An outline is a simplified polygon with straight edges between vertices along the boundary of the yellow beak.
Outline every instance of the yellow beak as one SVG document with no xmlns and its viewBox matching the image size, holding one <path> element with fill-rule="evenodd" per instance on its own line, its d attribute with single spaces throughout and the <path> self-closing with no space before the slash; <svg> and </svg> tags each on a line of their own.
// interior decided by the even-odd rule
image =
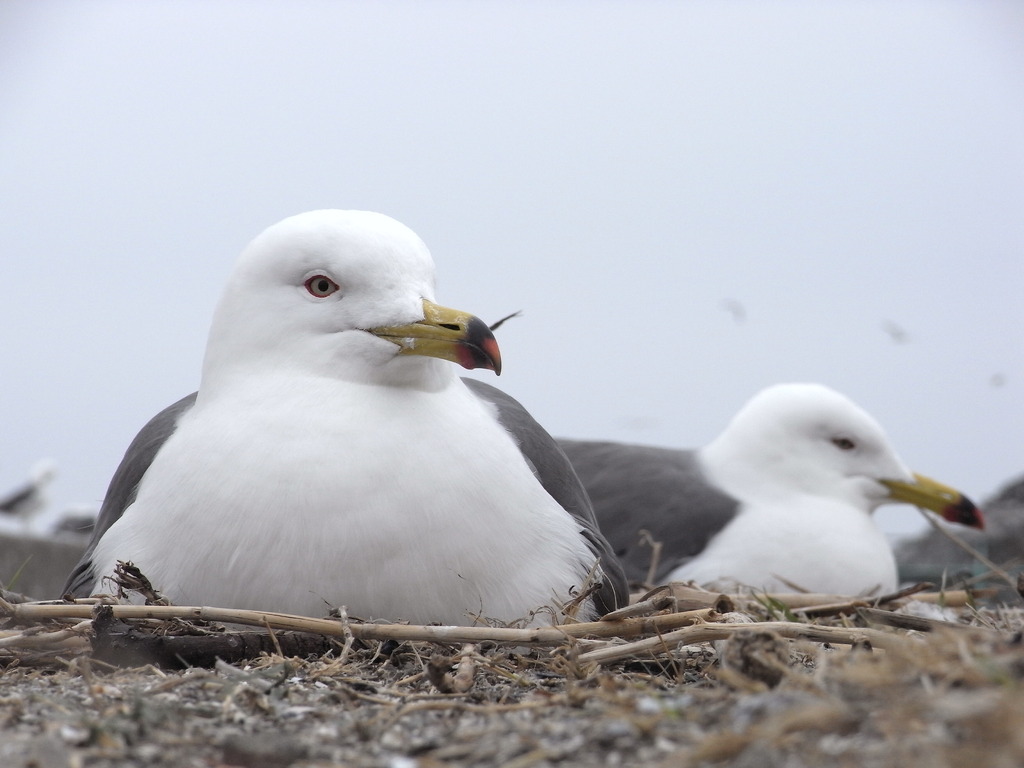
<svg viewBox="0 0 1024 768">
<path fill-rule="evenodd" d="M 984 528 L 984 522 L 981 510 L 976 507 L 972 501 L 959 491 L 922 475 L 914 474 L 915 482 L 884 480 L 879 481 L 890 490 L 890 499 L 908 503 L 937 512 L 946 520 L 971 527 Z"/>
<path fill-rule="evenodd" d="M 438 305 L 424 299 L 423 304 L 424 319 L 410 324 L 369 329 L 368 332 L 385 339 L 399 346 L 399 355 L 418 355 L 438 358 L 455 362 L 468 369 L 485 368 L 500 374 L 501 370 L 500 352 L 495 338 L 488 325 L 474 315 Z"/>
</svg>

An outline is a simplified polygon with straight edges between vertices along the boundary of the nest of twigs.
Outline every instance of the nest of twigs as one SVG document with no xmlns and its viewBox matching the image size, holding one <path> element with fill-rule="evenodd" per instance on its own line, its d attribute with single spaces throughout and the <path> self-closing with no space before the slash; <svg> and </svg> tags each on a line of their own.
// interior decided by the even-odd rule
<svg viewBox="0 0 1024 768">
<path fill-rule="evenodd" d="M 1024 678 L 1023 613 L 1017 609 L 977 606 L 983 591 L 930 591 L 927 584 L 872 600 L 825 595 L 748 593 L 724 595 L 673 583 L 641 596 L 633 605 L 599 620 L 540 627 L 453 627 L 359 622 L 342 615 L 320 619 L 264 612 L 166 605 L 142 580 L 128 586 L 147 606 L 97 598 L 43 602 L 0 601 L 0 663 L 5 692 L 0 699 L 0 725 L 12 735 L 0 748 L 0 764 L 16 766 L 167 764 L 276 766 L 305 765 L 457 766 L 462 765 L 818 765 L 1015 765 L 1024 755 L 1020 682 Z"/>
</svg>

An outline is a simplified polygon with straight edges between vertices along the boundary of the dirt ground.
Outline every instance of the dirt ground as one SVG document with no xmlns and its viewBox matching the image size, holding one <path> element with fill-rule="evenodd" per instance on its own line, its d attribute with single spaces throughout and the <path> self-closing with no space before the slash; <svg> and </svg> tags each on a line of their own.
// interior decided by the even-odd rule
<svg viewBox="0 0 1024 768">
<path fill-rule="evenodd" d="M 603 664 L 582 659 L 596 641 L 567 640 L 553 647 L 528 647 L 488 641 L 473 644 L 412 641 L 330 641 L 333 649 L 302 659 L 271 652 L 246 661 L 176 671 L 148 666 L 119 669 L 92 657 L 88 622 L 48 621 L 31 628 L 8 619 L 0 636 L 0 766 L 14 768 L 110 768 L 128 766 L 296 766 L 370 766 L 388 768 L 487 766 L 734 766 L 798 768 L 804 766 L 959 766 L 1008 768 L 1024 764 L 1024 611 L 1001 606 L 948 608 L 905 600 L 873 614 L 847 611 L 813 619 L 774 603 L 747 601 L 722 620 L 747 622 L 716 643 L 664 643 Z M 837 627 L 836 632 L 874 632 L 869 641 L 823 643 L 781 636 L 792 625 Z M 601 640 L 604 649 L 627 641 Z M 920 629 L 886 626 L 906 621 Z"/>
</svg>

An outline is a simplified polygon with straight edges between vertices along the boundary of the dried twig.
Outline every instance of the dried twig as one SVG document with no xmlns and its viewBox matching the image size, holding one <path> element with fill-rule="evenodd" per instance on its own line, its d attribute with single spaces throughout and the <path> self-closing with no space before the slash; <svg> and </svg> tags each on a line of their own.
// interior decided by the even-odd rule
<svg viewBox="0 0 1024 768">
<path fill-rule="evenodd" d="M 844 615 L 853 613 L 872 604 L 879 605 L 901 601 L 908 597 L 915 596 L 932 587 L 931 583 L 919 583 L 876 598 L 859 598 L 838 602 L 813 605 L 798 609 L 798 613 L 809 618 L 813 618 L 834 615 Z M 775 596 L 775 599 L 785 601 L 779 596 Z"/>
<path fill-rule="evenodd" d="M 691 610 L 712 607 L 720 613 L 727 613 L 734 610 L 734 601 L 730 596 L 714 591 L 710 591 L 681 582 L 670 582 L 652 589 L 637 598 L 636 603 L 651 601 L 659 597 L 671 596 L 676 610 Z"/>
<path fill-rule="evenodd" d="M 427 666 L 427 676 L 431 683 L 442 693 L 466 693 L 472 687 L 476 673 L 476 646 L 472 644 L 466 644 L 457 656 L 451 657 L 439 653 L 432 656 L 429 660 Z M 457 671 L 451 671 L 457 663 Z"/>
<path fill-rule="evenodd" d="M 472 687 L 476 672 L 476 647 L 472 644 L 466 644 L 463 648 L 459 655 L 458 664 L 458 668 L 452 679 L 452 686 L 455 693 L 465 693 Z"/>
<path fill-rule="evenodd" d="M 862 599 L 857 599 L 850 601 L 810 606 L 796 610 L 796 615 L 808 618 L 822 618 L 827 616 L 844 615 L 848 615 L 856 612 L 859 608 L 868 607 L 869 603 Z"/>
<path fill-rule="evenodd" d="M 522 629 L 499 627 L 430 626 L 341 622 L 330 619 L 319 619 L 280 613 L 210 607 L 109 605 L 104 607 L 114 619 L 187 619 L 313 633 L 334 637 L 352 637 L 363 640 L 428 641 L 451 643 L 471 643 L 489 641 L 528 645 L 559 645 L 571 638 L 594 637 L 614 637 L 627 638 L 671 630 L 697 622 L 712 621 L 717 615 L 713 608 L 612 621 L 601 621 Z M 96 607 L 89 604 L 65 603 L 38 603 L 12 604 L 0 599 L 0 616 L 8 616 L 21 623 L 32 623 L 54 619 L 90 619 Z"/>
<path fill-rule="evenodd" d="M 651 547 L 652 551 L 647 574 L 646 573 L 645 584 L 650 585 L 657 583 L 656 574 L 660 564 L 662 548 L 662 543 L 654 538 L 648 530 L 643 529 L 638 532 L 642 543 L 646 543 Z"/>
<path fill-rule="evenodd" d="M 921 582 L 899 589 L 895 592 L 890 593 L 871 599 L 877 605 L 892 602 L 923 593 L 927 590 L 935 586 L 928 582 Z"/>
<path fill-rule="evenodd" d="M 598 621 L 529 628 L 477 626 L 425 626 L 352 622 L 343 611 L 338 618 L 321 619 L 270 612 L 190 606 L 116 605 L 93 598 L 70 602 L 12 603 L 0 598 L 0 616 L 32 628 L 0 634 L 0 658 L 22 658 L 33 651 L 88 650 L 90 636 L 92 657 L 122 664 L 202 664 L 215 657 L 237 660 L 266 652 L 288 655 L 319 653 L 333 645 L 329 638 L 343 638 L 342 664 L 356 640 L 464 644 L 486 642 L 527 646 L 572 646 L 574 665 L 592 663 L 605 664 L 630 657 L 667 654 L 680 644 L 708 642 L 729 637 L 736 629 L 757 626 L 785 637 L 849 644 L 867 643 L 880 648 L 894 647 L 906 638 L 883 630 L 808 625 L 796 621 L 741 623 L 725 614 L 738 602 L 766 597 L 762 595 L 727 596 L 674 583 L 649 592 L 639 604 L 610 614 Z M 809 616 L 858 612 L 872 623 L 911 629 L 931 629 L 944 624 L 893 618 L 891 612 L 870 608 L 866 600 L 824 595 L 782 593 L 767 596 Z M 264 632 L 222 632 L 200 636 L 148 631 L 136 622 L 186 621 L 255 626 Z M 445 678 L 439 689 L 460 692 L 473 681 L 476 657 L 465 649 L 453 674 L 455 658 L 437 673 Z M 976 592 L 914 594 L 915 598 L 952 605 L 966 605 Z M 922 587 L 918 586 L 875 600 L 900 602 Z M 681 605 L 704 605 L 692 611 L 665 612 Z M 310 644 L 316 635 L 320 645 Z"/>
<path fill-rule="evenodd" d="M 985 633 L 991 633 L 992 630 L 982 627 L 947 621 L 932 619 L 866 607 L 857 610 L 858 615 L 870 624 L 886 626 L 907 630 L 928 632 L 939 630 L 971 631 Z"/>
<path fill-rule="evenodd" d="M 893 648 L 905 642 L 905 637 L 874 629 L 850 629 L 839 627 L 808 625 L 794 622 L 776 621 L 774 622 L 701 624 L 677 630 L 660 636 L 586 652 L 577 657 L 580 663 L 587 662 L 605 664 L 637 655 L 645 655 L 670 650 L 679 645 L 716 641 L 728 638 L 735 631 L 755 629 L 773 631 L 784 637 L 850 645 L 869 644 L 873 647 L 885 649 Z"/>
<path fill-rule="evenodd" d="M 34 648 L 53 647 L 70 640 L 84 640 L 85 632 L 92 622 L 83 621 L 70 628 L 51 632 L 42 631 L 42 627 L 32 627 L 20 632 L 4 633 L 0 636 L 0 648 Z"/>
<path fill-rule="evenodd" d="M 993 573 L 997 575 L 1008 584 L 1011 588 L 1016 589 L 1017 585 L 1017 579 L 1009 574 L 1006 570 L 996 564 L 952 531 L 948 530 L 942 525 L 929 513 L 923 509 L 917 508 L 933 528 L 984 565 Z"/>
</svg>

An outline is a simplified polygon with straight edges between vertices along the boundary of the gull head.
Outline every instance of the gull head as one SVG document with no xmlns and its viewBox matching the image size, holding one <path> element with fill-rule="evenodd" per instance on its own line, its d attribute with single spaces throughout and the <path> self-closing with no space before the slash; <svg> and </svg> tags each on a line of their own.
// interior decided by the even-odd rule
<svg viewBox="0 0 1024 768">
<path fill-rule="evenodd" d="M 874 418 L 842 394 L 820 384 L 776 384 L 759 392 L 735 416 L 720 436 L 701 452 L 716 473 L 724 473 L 732 485 L 753 490 L 761 497 L 772 496 L 783 501 L 787 495 L 806 495 L 832 498 L 870 511 L 889 499 L 889 491 L 882 480 L 913 483 L 914 476 L 893 449 L 883 429 Z"/>
<path fill-rule="evenodd" d="M 894 450 L 880 424 L 873 417 L 842 394 L 818 383 L 778 384 L 760 391 L 740 410 L 720 436 L 699 453 L 707 469 L 732 493 L 782 501 L 800 495 L 827 498 L 870 512 L 883 503 L 904 502 L 937 512 L 947 521 L 983 529 L 983 514 L 964 493 L 909 470 Z"/>
<path fill-rule="evenodd" d="M 434 264 L 426 245 L 408 227 L 382 214 L 362 211 L 320 210 L 293 216 L 266 229 L 247 246 L 234 266 L 214 315 L 204 362 L 202 392 L 240 376 L 279 373 L 379 383 L 401 383 L 440 373 L 445 359 L 469 368 L 484 367 L 500 373 L 498 345 L 486 324 L 471 314 L 439 306 L 434 301 Z"/>
</svg>

